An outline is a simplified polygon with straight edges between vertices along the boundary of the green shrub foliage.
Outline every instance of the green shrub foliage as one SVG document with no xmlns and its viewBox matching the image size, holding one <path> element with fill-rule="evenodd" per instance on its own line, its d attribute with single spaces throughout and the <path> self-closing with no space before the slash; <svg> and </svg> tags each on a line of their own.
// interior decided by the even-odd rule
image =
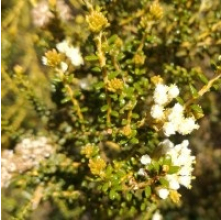
<svg viewBox="0 0 221 220">
<path fill-rule="evenodd" d="M 221 5 L 219 0 L 210 1 L 176 0 L 172 1 L 144 0 L 139 1 L 113 0 L 31 0 L 21 1 L 11 0 L 2 2 L 2 172 L 3 211 L 3 219 L 136 219 L 175 219 L 178 215 L 174 210 L 182 209 L 182 219 L 191 219 L 190 215 L 203 216 L 198 210 L 206 203 L 199 204 L 193 212 L 188 204 L 186 193 L 192 194 L 201 201 L 197 179 L 206 168 L 202 165 L 204 160 L 209 161 L 221 153 L 211 150 L 206 160 L 204 149 L 214 145 L 204 138 L 200 141 L 200 137 L 207 133 L 205 122 L 218 126 L 220 113 L 221 57 L 220 51 L 221 41 Z M 221 175 L 218 171 L 209 179 L 216 181 Z M 206 219 L 214 218 L 217 204 Z M 218 137 L 220 133 L 214 130 L 214 135 Z M 197 170 L 193 172 L 196 163 Z M 220 164 L 216 163 L 219 170 Z"/>
</svg>

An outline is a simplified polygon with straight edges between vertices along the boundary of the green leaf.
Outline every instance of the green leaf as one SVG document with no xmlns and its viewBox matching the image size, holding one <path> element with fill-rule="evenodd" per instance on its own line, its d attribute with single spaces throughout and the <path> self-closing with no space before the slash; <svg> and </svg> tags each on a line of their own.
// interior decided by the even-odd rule
<svg viewBox="0 0 221 220">
<path fill-rule="evenodd" d="M 137 119 L 141 116 L 140 115 L 136 113 L 133 113 L 132 116 L 132 118 Z"/>
<path fill-rule="evenodd" d="M 205 84 L 209 83 L 208 82 L 208 80 L 205 75 L 204 75 L 200 73 L 198 73 L 198 76 L 201 81 Z"/>
<path fill-rule="evenodd" d="M 129 98 L 134 96 L 134 88 L 132 87 L 124 87 L 124 90 L 123 91 L 125 96 L 127 96 Z"/>
<path fill-rule="evenodd" d="M 142 203 L 140 209 L 141 211 L 145 211 L 146 207 L 146 203 Z"/>
<path fill-rule="evenodd" d="M 130 143 L 134 144 L 138 144 L 139 142 L 139 140 L 138 139 L 134 137 L 134 139 L 133 137 L 130 141 Z"/>
<path fill-rule="evenodd" d="M 159 181 L 163 187 L 168 187 L 169 185 L 168 181 L 164 178 L 163 177 L 159 179 Z"/>
<path fill-rule="evenodd" d="M 94 66 L 91 70 L 94 72 L 99 72 L 100 73 L 101 72 L 101 68 L 97 66 L 95 68 Z"/>
<path fill-rule="evenodd" d="M 106 175 L 109 176 L 112 174 L 113 169 L 111 165 L 108 165 L 105 172 Z"/>
<path fill-rule="evenodd" d="M 119 194 L 114 190 L 112 190 L 114 189 L 110 190 L 109 196 L 111 200 L 114 200 L 119 198 Z"/>
<path fill-rule="evenodd" d="M 198 113 L 203 113 L 203 112 L 202 108 L 198 105 L 194 104 L 195 105 L 191 105 L 191 109 Z"/>
<path fill-rule="evenodd" d="M 149 186 L 148 185 L 145 189 L 145 197 L 148 198 L 150 197 L 151 193 L 151 187 Z"/>
<path fill-rule="evenodd" d="M 119 72 L 115 71 L 108 74 L 108 79 L 110 80 L 116 78 L 119 74 Z"/>
<path fill-rule="evenodd" d="M 109 44 L 111 44 L 115 42 L 115 41 L 118 37 L 119 36 L 115 34 L 111 36 L 108 40 Z"/>
<path fill-rule="evenodd" d="M 180 168 L 179 166 L 170 166 L 168 173 L 169 174 L 174 174 L 178 172 Z"/>
<path fill-rule="evenodd" d="M 103 192 L 107 192 L 107 191 L 109 188 L 109 182 L 105 183 L 102 187 Z"/>
<path fill-rule="evenodd" d="M 98 56 L 94 55 L 88 55 L 90 56 L 86 56 L 85 59 L 87 61 L 97 61 L 99 59 Z"/>
<path fill-rule="evenodd" d="M 63 104 L 68 102 L 72 99 L 69 97 L 65 97 L 65 98 L 61 100 L 61 104 Z"/>
<path fill-rule="evenodd" d="M 199 97 L 197 89 L 190 84 L 189 87 L 190 87 L 190 91 L 193 97 L 195 98 Z"/>
<path fill-rule="evenodd" d="M 111 111 L 111 115 L 117 118 L 119 117 L 119 112 L 115 111 Z"/>
<path fill-rule="evenodd" d="M 104 112 L 108 110 L 109 106 L 107 105 L 105 105 L 101 107 L 101 112 Z"/>
<path fill-rule="evenodd" d="M 104 88 L 104 82 L 99 82 L 95 84 L 94 83 L 94 88 L 98 90 L 102 88 Z"/>
<path fill-rule="evenodd" d="M 177 97 L 176 100 L 177 100 L 179 104 L 184 105 L 184 101 L 181 97 Z"/>
<path fill-rule="evenodd" d="M 127 192 L 126 196 L 126 200 L 129 201 L 131 201 L 132 197 L 132 193 L 128 192 Z"/>
</svg>

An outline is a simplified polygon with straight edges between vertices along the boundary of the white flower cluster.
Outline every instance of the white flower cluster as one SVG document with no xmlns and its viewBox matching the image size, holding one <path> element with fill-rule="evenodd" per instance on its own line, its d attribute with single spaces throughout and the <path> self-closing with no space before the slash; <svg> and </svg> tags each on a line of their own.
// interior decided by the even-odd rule
<svg viewBox="0 0 221 220">
<path fill-rule="evenodd" d="M 158 121 L 163 122 L 163 130 L 165 135 L 168 136 L 175 134 L 177 132 L 183 135 L 186 135 L 191 133 L 194 129 L 198 129 L 199 125 L 195 123 L 196 119 L 192 116 L 193 117 L 185 117 L 184 114 L 184 107 L 178 103 L 177 103 L 171 108 L 166 108 L 167 103 L 168 104 L 175 98 L 179 95 L 179 90 L 177 86 L 175 85 L 167 86 L 160 83 L 158 85 L 157 83 L 154 93 L 154 102 L 155 102 L 151 109 L 150 113 L 153 118 Z"/>
<path fill-rule="evenodd" d="M 34 25 L 38 27 L 43 27 L 49 23 L 55 16 L 50 10 L 50 9 L 49 5 L 47 1 L 42 1 L 38 3 L 32 11 L 32 16 Z M 59 17 L 62 21 L 66 21 L 70 20 L 71 16 L 71 12 L 70 8 L 65 2 L 61 0 L 57 0 L 56 5 L 56 10 Z"/>
<path fill-rule="evenodd" d="M 70 45 L 68 41 L 64 40 L 66 41 L 63 41 L 57 44 L 56 47 L 59 52 L 64 54 L 70 59 L 71 63 L 75 66 L 79 66 L 84 64 L 84 61 L 81 55 L 80 51 L 78 47 L 74 47 Z"/>
<path fill-rule="evenodd" d="M 12 177 L 16 174 L 25 172 L 25 171 L 30 169 L 39 165 L 41 161 L 48 157 L 55 152 L 54 147 L 48 143 L 48 139 L 45 137 L 40 137 L 36 139 L 34 139 L 26 138 L 22 140 L 22 142 L 16 145 L 14 153 L 12 150 L 5 150 L 2 152 L 1 167 L 1 186 L 6 188 L 9 184 Z"/>
<path fill-rule="evenodd" d="M 163 217 L 160 213 L 158 209 L 153 215 L 151 220 L 163 220 Z"/>
<path fill-rule="evenodd" d="M 168 187 L 166 188 L 162 187 L 157 190 L 158 196 L 163 199 L 167 198 L 170 192 L 170 190 L 177 190 L 181 187 L 179 186 L 182 185 L 188 188 L 191 188 L 191 181 L 193 178 L 191 174 L 192 174 L 193 169 L 193 165 L 195 162 L 195 156 L 191 156 L 191 150 L 187 148 L 189 144 L 188 140 L 184 140 L 181 144 L 175 145 L 170 141 L 167 138 L 166 140 L 160 143 L 159 145 L 164 148 L 164 153 L 165 151 L 164 157 L 169 157 L 171 160 L 171 166 L 178 167 L 178 171 L 173 174 L 169 174 L 167 172 L 165 178 L 168 182 Z M 144 165 L 148 165 L 152 162 L 152 160 L 149 155 L 144 155 L 140 158 L 140 162 Z M 142 168 L 140 168 L 138 172 L 138 175 L 145 176 L 147 175 L 146 169 Z"/>
</svg>

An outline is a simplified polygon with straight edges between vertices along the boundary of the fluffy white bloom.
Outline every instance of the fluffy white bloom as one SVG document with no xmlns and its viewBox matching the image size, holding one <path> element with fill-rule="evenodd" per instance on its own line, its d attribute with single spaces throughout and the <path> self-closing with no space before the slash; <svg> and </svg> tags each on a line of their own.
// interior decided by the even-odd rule
<svg viewBox="0 0 221 220">
<path fill-rule="evenodd" d="M 194 130 L 199 128 L 199 125 L 195 123 L 195 119 L 193 117 L 189 117 L 189 118 L 182 119 L 184 120 L 179 124 L 178 131 L 180 134 L 185 135 L 189 134 Z"/>
<path fill-rule="evenodd" d="M 159 211 L 157 210 L 153 215 L 151 220 L 163 220 L 163 218 Z"/>
<path fill-rule="evenodd" d="M 15 150 L 15 152 L 7 150 L 2 151 L 1 170 L 2 174 L 1 178 L 2 182 L 2 187 L 6 187 L 10 184 L 11 178 L 15 175 L 19 173 L 22 173 L 36 166 L 38 166 L 41 161 L 53 154 L 55 150 L 54 150 L 53 146 L 48 143 L 48 139 L 45 137 L 39 137 L 35 139 L 27 138 L 23 139 L 20 143 L 16 145 Z"/>
<path fill-rule="evenodd" d="M 57 50 L 61 53 L 67 54 L 65 53 L 67 52 L 69 47 L 69 43 L 65 40 L 57 44 L 56 45 Z"/>
<path fill-rule="evenodd" d="M 141 176 L 145 176 L 146 173 L 145 172 L 144 168 L 141 168 L 139 169 L 137 174 Z"/>
<path fill-rule="evenodd" d="M 159 143 L 159 145 L 163 145 L 167 150 L 167 151 L 172 148 L 174 147 L 174 145 L 169 139 L 165 139 L 165 140 Z"/>
<path fill-rule="evenodd" d="M 160 104 L 158 105 L 163 105 L 167 103 L 168 102 L 168 98 L 167 94 L 168 88 L 166 85 L 161 84 L 157 84 L 155 89 L 153 98 L 154 98 L 155 103 Z"/>
<path fill-rule="evenodd" d="M 179 88 L 175 85 L 167 86 L 163 84 L 159 83 L 156 86 L 153 97 L 155 103 L 152 107 L 150 113 L 152 117 L 152 118 L 160 120 L 164 123 L 162 128 L 166 136 L 174 135 L 177 132 L 183 135 L 186 135 L 191 133 L 194 129 L 198 129 L 199 125 L 195 123 L 195 118 L 193 117 L 185 118 L 184 113 L 184 108 L 181 104 L 177 103 L 171 108 L 165 108 L 165 104 L 166 105 L 171 102 L 172 99 L 176 98 L 179 94 Z"/>
<path fill-rule="evenodd" d="M 44 65 L 48 65 L 48 61 L 46 57 L 44 55 L 42 58 L 42 62 Z"/>
<path fill-rule="evenodd" d="M 164 133 L 167 137 L 171 135 L 175 134 L 177 127 L 177 125 L 175 123 L 171 122 L 165 122 L 163 126 L 163 129 Z"/>
<path fill-rule="evenodd" d="M 172 85 L 168 87 L 168 97 L 169 99 L 173 99 L 177 97 L 179 94 L 179 90 L 177 86 L 176 85 Z"/>
<path fill-rule="evenodd" d="M 191 188 L 191 180 L 194 178 L 191 176 L 179 176 L 179 183 L 187 188 Z"/>
<path fill-rule="evenodd" d="M 66 72 L 67 68 L 68 70 L 68 66 L 65 62 L 61 62 L 60 67 L 61 65 L 61 70 L 64 72 Z"/>
<path fill-rule="evenodd" d="M 32 16 L 34 25 L 38 27 L 42 27 L 48 24 L 53 17 L 54 19 L 54 16 L 52 12 L 50 11 L 49 6 L 47 2 L 48 1 L 43 1 L 39 3 L 38 3 L 34 9 L 32 11 Z"/>
<path fill-rule="evenodd" d="M 83 58 L 82 57 L 80 53 L 80 51 L 78 47 L 74 48 L 76 47 L 71 47 L 67 50 L 66 55 L 69 59 L 70 59 L 72 64 L 75 66 L 79 66 L 83 64 L 84 64 Z"/>
<path fill-rule="evenodd" d="M 56 5 L 57 13 L 58 11 L 58 16 L 59 16 L 61 20 L 66 21 L 70 20 L 72 16 L 71 15 L 71 11 L 69 6 L 62 0 L 57 0 Z"/>
<path fill-rule="evenodd" d="M 174 174 L 172 175 L 167 175 L 166 178 L 169 183 L 169 188 L 175 190 L 179 189 L 180 187 L 179 181 L 178 180 L 178 176 Z"/>
<path fill-rule="evenodd" d="M 150 164 L 151 163 L 151 159 L 149 155 L 145 154 L 147 155 L 143 155 L 140 160 L 140 162 L 144 165 Z"/>
<path fill-rule="evenodd" d="M 193 167 L 192 166 L 195 162 L 195 156 L 191 156 L 191 150 L 187 148 L 189 143 L 188 140 L 184 140 L 182 143 L 175 146 L 173 147 L 175 148 L 170 148 L 168 152 L 167 153 L 171 158 L 173 165 L 177 166 L 181 167 L 180 168 L 176 174 L 168 175 L 167 174 L 166 178 L 169 182 L 169 186 L 171 189 L 175 189 L 178 187 L 178 183 L 188 188 L 192 187 L 191 186 L 190 183 L 191 183 Z"/>
<path fill-rule="evenodd" d="M 164 108 L 160 105 L 153 105 L 151 109 L 151 113 L 150 111 L 152 117 L 155 119 L 159 119 L 159 120 L 164 118 Z"/>
<path fill-rule="evenodd" d="M 61 42 L 56 45 L 56 49 L 57 48 L 59 52 L 63 53 L 70 59 L 71 63 L 75 66 L 79 66 L 83 64 L 84 64 L 84 62 L 82 56 L 81 56 L 79 48 L 77 47 L 70 46 L 68 42 L 66 40 L 62 42 Z"/>
<path fill-rule="evenodd" d="M 177 124 L 181 122 L 182 121 L 184 116 L 183 117 L 184 110 L 183 106 L 178 103 L 177 102 L 174 106 L 174 107 L 171 108 L 167 117 L 169 121 L 171 121 Z"/>
<path fill-rule="evenodd" d="M 160 198 L 165 199 L 167 198 L 169 194 L 169 190 L 164 188 L 159 188 L 161 189 L 158 189 L 157 193 Z"/>
</svg>

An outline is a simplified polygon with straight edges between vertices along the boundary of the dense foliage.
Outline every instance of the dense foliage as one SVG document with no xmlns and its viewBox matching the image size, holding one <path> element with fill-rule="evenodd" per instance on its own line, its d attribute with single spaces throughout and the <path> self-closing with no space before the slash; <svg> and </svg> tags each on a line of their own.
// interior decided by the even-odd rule
<svg viewBox="0 0 221 220">
<path fill-rule="evenodd" d="M 220 137 L 221 99 L 221 4 L 219 0 L 210 1 L 178 0 L 171 1 L 143 0 L 139 1 L 113 0 L 38 0 L 2 0 L 2 7 L 2 193 L 3 219 L 136 219 L 215 219 L 221 214 L 218 202 L 221 198 L 220 171 L 221 141 Z"/>
</svg>

